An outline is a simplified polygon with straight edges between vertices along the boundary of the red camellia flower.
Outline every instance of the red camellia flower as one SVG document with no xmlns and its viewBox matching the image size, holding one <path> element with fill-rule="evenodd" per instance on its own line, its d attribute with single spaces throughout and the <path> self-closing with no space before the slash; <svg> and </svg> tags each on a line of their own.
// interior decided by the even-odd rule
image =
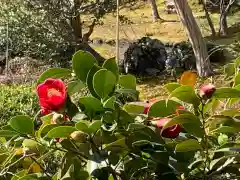
<svg viewBox="0 0 240 180">
<path fill-rule="evenodd" d="M 199 93 L 200 97 L 207 99 L 210 99 L 216 90 L 216 88 L 213 84 L 209 84 L 207 85 L 202 85 L 200 88 L 200 92 Z"/>
<path fill-rule="evenodd" d="M 51 111 L 57 111 L 61 110 L 64 106 L 67 98 L 66 87 L 63 81 L 59 79 L 53 79 L 49 78 L 42 83 L 37 86 L 37 92 L 39 100 L 40 105 L 42 109 L 42 113 L 45 114 Z"/>
<path fill-rule="evenodd" d="M 170 127 L 169 127 L 163 130 L 161 134 L 163 137 L 168 138 L 176 138 L 179 134 L 181 131 L 181 126 L 179 125 L 175 125 Z M 157 120 L 156 125 L 159 129 L 162 129 L 166 123 L 171 119 L 169 118 L 164 118 Z"/>
</svg>

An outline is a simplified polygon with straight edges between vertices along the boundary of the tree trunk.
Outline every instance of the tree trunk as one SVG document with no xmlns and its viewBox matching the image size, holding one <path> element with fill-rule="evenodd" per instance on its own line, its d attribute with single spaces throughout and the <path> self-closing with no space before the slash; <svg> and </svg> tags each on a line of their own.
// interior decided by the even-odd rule
<svg viewBox="0 0 240 180">
<path fill-rule="evenodd" d="M 206 44 L 203 38 L 200 30 L 193 15 L 192 11 L 186 0 L 174 0 L 175 5 L 179 15 L 180 19 L 187 31 L 189 39 L 192 45 L 193 49 L 196 59 L 196 65 L 199 77 L 204 77 L 208 76 L 212 74 L 212 72 L 210 68 L 210 62 L 208 57 L 208 53 L 207 49 Z"/>
<path fill-rule="evenodd" d="M 200 2 L 203 6 L 204 12 L 205 10 L 205 15 L 208 22 L 209 26 L 211 30 L 212 36 L 215 37 L 216 36 L 216 32 L 212 21 L 210 17 L 209 13 L 206 6 L 205 0 L 200 0 Z"/>
<path fill-rule="evenodd" d="M 222 36 L 227 36 L 228 34 L 228 30 L 227 19 L 227 15 L 226 14 L 222 14 L 220 17 L 220 25 L 219 34 Z"/>
<path fill-rule="evenodd" d="M 158 20 L 161 19 L 159 15 L 157 7 L 156 0 L 149 0 L 150 6 L 151 4 L 152 11 L 152 15 L 154 20 Z"/>
<path fill-rule="evenodd" d="M 97 62 L 101 65 L 105 60 L 105 58 L 103 57 L 90 46 L 89 44 L 85 43 L 80 43 L 82 44 L 78 45 L 77 50 L 81 50 L 86 51 L 90 53 L 96 58 Z"/>
<path fill-rule="evenodd" d="M 220 2 L 220 19 L 219 24 L 220 22 L 219 27 L 220 27 L 219 30 L 219 35 L 222 36 L 227 36 L 228 32 L 227 17 L 227 10 L 225 6 L 225 2 L 226 1 L 222 0 Z"/>
</svg>

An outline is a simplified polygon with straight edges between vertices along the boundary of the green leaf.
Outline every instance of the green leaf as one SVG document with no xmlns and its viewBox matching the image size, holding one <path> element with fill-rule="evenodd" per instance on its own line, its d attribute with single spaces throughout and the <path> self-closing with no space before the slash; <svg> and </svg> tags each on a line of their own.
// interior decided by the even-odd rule
<svg viewBox="0 0 240 180">
<path fill-rule="evenodd" d="M 212 160 L 210 164 L 210 170 L 217 169 L 221 166 L 225 164 L 226 166 L 226 162 L 227 163 L 229 158 L 231 157 L 227 156 L 224 156 L 222 157 L 221 157 L 217 159 Z"/>
<path fill-rule="evenodd" d="M 240 128 L 238 127 L 223 126 L 220 127 L 211 131 L 210 133 L 236 133 L 240 131 Z"/>
<path fill-rule="evenodd" d="M 48 132 L 47 137 L 52 138 L 64 138 L 69 137 L 71 133 L 77 130 L 75 127 L 65 126 L 60 126 L 55 128 L 54 128 Z"/>
<path fill-rule="evenodd" d="M 43 124 L 50 124 L 53 117 L 53 113 L 50 113 L 50 114 L 43 116 L 40 118 Z"/>
<path fill-rule="evenodd" d="M 39 136 L 39 137 L 43 137 L 52 129 L 59 126 L 60 125 L 54 124 L 46 124 L 48 125 L 43 125 L 39 130 L 38 132 Z"/>
<path fill-rule="evenodd" d="M 24 139 L 23 144 L 22 142 L 23 147 L 31 147 L 36 148 L 38 144 L 37 142 L 31 139 Z"/>
<path fill-rule="evenodd" d="M 176 152 L 183 152 L 196 151 L 200 149 L 201 149 L 201 147 L 198 141 L 194 139 L 188 139 L 188 140 L 180 142 L 180 143 L 176 145 L 176 149 L 175 147 Z"/>
<path fill-rule="evenodd" d="M 79 101 L 81 106 L 82 106 L 81 108 L 85 113 L 87 115 L 91 117 L 92 118 L 94 117 L 96 113 L 104 111 L 104 109 L 100 100 L 94 97 L 81 97 Z"/>
<path fill-rule="evenodd" d="M 148 115 L 150 117 L 164 117 L 174 114 L 176 114 L 176 110 L 180 104 L 174 101 L 170 100 L 166 101 L 167 100 L 162 100 L 157 102 L 153 104 L 152 104 L 149 110 Z"/>
<path fill-rule="evenodd" d="M 28 170 L 23 170 L 21 171 L 17 172 L 19 173 L 14 174 L 14 176 L 10 179 L 13 180 L 20 180 L 18 179 L 24 176 L 28 173 Z"/>
<path fill-rule="evenodd" d="M 105 148 L 105 149 L 110 151 L 116 149 L 117 148 L 121 149 L 126 148 L 127 150 L 127 146 L 125 142 L 125 138 L 122 138 L 112 143 L 106 145 Z"/>
<path fill-rule="evenodd" d="M 88 52 L 79 50 L 73 55 L 72 62 L 72 66 L 74 71 L 77 76 L 81 81 L 86 82 L 87 75 L 90 70 L 94 65 L 95 62 L 96 64 L 96 60 L 94 56 L 89 53 Z"/>
<path fill-rule="evenodd" d="M 93 78 L 97 71 L 98 71 L 102 68 L 96 65 L 94 65 L 89 72 L 87 76 L 87 85 L 90 92 L 92 96 L 97 97 L 95 98 L 99 98 L 99 97 L 96 92 L 93 86 Z"/>
<path fill-rule="evenodd" d="M 229 138 L 228 137 L 226 134 L 220 134 L 218 137 L 218 142 L 220 146 L 223 146 L 224 144 L 228 143 Z"/>
<path fill-rule="evenodd" d="M 106 60 L 104 63 L 102 67 L 110 71 L 116 76 L 116 77 L 118 81 L 119 76 L 119 72 L 117 62 L 116 64 L 116 59 L 115 58 L 111 58 L 111 59 Z"/>
<path fill-rule="evenodd" d="M 169 98 L 171 97 L 175 97 L 184 102 L 196 105 L 199 105 L 200 103 L 200 101 L 196 95 L 194 90 L 193 87 L 185 85 L 181 86 L 177 88 L 173 91 L 172 92 L 169 97 Z"/>
<path fill-rule="evenodd" d="M 21 115 L 22 116 L 16 116 L 11 119 L 9 123 L 12 128 L 18 132 L 24 134 L 32 134 L 34 130 L 34 125 L 33 121 L 29 116 L 25 116 Z"/>
<path fill-rule="evenodd" d="M 230 63 L 224 66 L 224 74 L 228 75 L 226 76 L 228 77 L 233 76 L 235 73 L 235 63 Z"/>
<path fill-rule="evenodd" d="M 134 114 L 143 114 L 145 105 L 145 103 L 137 102 L 130 102 L 132 103 L 128 103 L 123 106 L 123 108 L 126 112 Z"/>
<path fill-rule="evenodd" d="M 112 72 L 105 69 L 101 69 L 94 75 L 93 80 L 93 85 L 94 89 L 98 96 L 102 98 L 103 99 L 105 98 L 113 91 L 116 84 L 116 77 Z"/>
<path fill-rule="evenodd" d="M 103 115 L 101 119 L 101 120 L 103 123 L 103 124 L 107 123 L 105 124 L 113 124 L 115 119 L 115 113 L 114 113 L 110 111 L 106 111 Z"/>
<path fill-rule="evenodd" d="M 77 122 L 81 120 L 83 120 L 88 117 L 82 112 L 79 112 L 79 113 L 75 115 L 72 119 L 72 121 Z"/>
<path fill-rule="evenodd" d="M 38 84 L 39 84 L 45 81 L 46 79 L 51 78 L 58 79 L 68 77 L 70 77 L 72 72 L 71 71 L 71 70 L 64 68 L 51 68 L 41 74 L 38 80 Z"/>
<path fill-rule="evenodd" d="M 165 85 L 164 88 L 166 88 L 170 93 L 182 85 L 178 83 L 169 83 Z"/>
<path fill-rule="evenodd" d="M 14 131 L 6 130 L 0 130 L 0 137 L 12 137 L 16 135 L 18 135 L 18 133 Z"/>
<path fill-rule="evenodd" d="M 237 73 L 237 74 L 234 79 L 234 85 L 236 86 L 240 84 L 240 73 Z"/>
<path fill-rule="evenodd" d="M 30 174 L 26 175 L 22 177 L 21 177 L 17 180 L 39 180 L 39 178 L 37 174 Z"/>
<path fill-rule="evenodd" d="M 192 170 L 193 170 L 198 167 L 203 163 L 204 163 L 204 160 L 200 159 L 201 160 L 198 159 L 196 160 L 189 165 L 188 168 Z"/>
<path fill-rule="evenodd" d="M 183 124 L 184 129 L 188 132 L 186 133 L 188 133 L 197 137 L 198 137 L 202 138 L 204 134 L 204 132 L 200 125 L 198 124 L 190 123 L 187 123 Z"/>
<path fill-rule="evenodd" d="M 164 125 L 163 129 L 165 129 L 169 127 L 177 124 L 181 124 L 182 125 L 187 123 L 194 124 L 197 126 L 197 125 L 200 126 L 202 125 L 201 122 L 198 117 L 192 114 L 182 114 L 173 118 Z"/>
<path fill-rule="evenodd" d="M 103 103 L 103 107 L 106 108 L 114 110 L 115 108 L 115 104 L 116 98 L 117 97 L 113 96 L 108 99 Z"/>
<path fill-rule="evenodd" d="M 221 88 L 216 89 L 215 94 L 214 92 L 214 97 L 219 98 L 239 98 L 240 96 L 240 91 L 239 91 L 236 89 L 225 87 Z"/>
<path fill-rule="evenodd" d="M 79 121 L 79 122 L 75 124 L 75 127 L 79 130 L 85 133 L 89 133 L 90 131 L 89 132 L 89 128 L 87 124 L 87 122 L 86 124 L 84 120 L 83 120 Z"/>
<path fill-rule="evenodd" d="M 78 80 L 74 81 L 73 81 L 69 83 L 68 82 L 67 90 L 69 95 L 71 96 L 76 93 L 81 92 L 79 91 L 85 87 L 85 85 L 83 84 L 84 83 Z"/>
<path fill-rule="evenodd" d="M 89 130 L 93 133 L 94 133 L 100 129 L 102 125 L 102 122 L 99 120 L 97 120 L 93 122 L 89 125 Z"/>
<path fill-rule="evenodd" d="M 122 75 L 119 77 L 119 81 L 118 83 L 122 88 L 127 89 L 131 89 L 136 90 L 136 78 L 132 75 Z"/>
</svg>

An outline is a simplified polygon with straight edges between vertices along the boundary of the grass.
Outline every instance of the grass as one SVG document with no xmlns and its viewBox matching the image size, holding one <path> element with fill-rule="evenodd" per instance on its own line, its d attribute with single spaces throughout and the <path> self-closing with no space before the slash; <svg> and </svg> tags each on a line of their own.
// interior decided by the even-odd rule
<svg viewBox="0 0 240 180">
<path fill-rule="evenodd" d="M 147 35 L 165 42 L 179 42 L 187 40 L 187 35 L 183 26 L 179 20 L 178 15 L 175 14 L 169 15 L 164 12 L 164 0 L 157 0 L 158 7 L 159 13 L 161 17 L 166 20 L 173 20 L 178 22 L 154 22 L 152 18 L 151 9 L 150 5 L 146 2 L 137 3 L 126 8 L 120 9 L 120 15 L 126 16 L 132 22 L 131 24 L 121 23 L 120 28 L 120 39 L 127 39 L 132 41 Z M 165 77 L 158 77 L 160 78 L 150 79 L 140 82 L 137 87 L 140 92 L 140 99 L 143 100 L 159 96 L 163 98 L 166 97 L 166 93 L 162 85 L 173 80 L 166 79 Z M 91 37 L 92 39 L 96 38 L 100 38 L 106 40 L 111 40 L 115 39 L 116 29 L 116 18 L 114 14 L 109 14 L 104 17 L 103 21 L 104 25 L 96 27 Z M 207 38 L 210 34 L 210 30 L 207 21 L 204 17 L 204 13 L 198 4 L 196 4 L 194 0 L 189 0 L 189 3 L 192 8 L 195 17 L 201 30 L 203 35 Z M 115 47 L 108 45 L 104 45 L 98 46 L 94 46 L 95 49 L 106 58 L 115 57 Z M 236 41 L 236 40 L 240 40 L 240 33 L 233 33 L 232 35 L 226 38 L 216 39 L 212 40 L 218 44 L 223 45 L 229 45 Z M 240 11 L 228 17 L 228 23 L 230 27 L 240 21 Z M 216 30 L 218 30 L 219 14 L 211 14 L 211 17 L 215 26 Z M 224 82 L 220 76 L 215 76 L 214 78 L 217 84 Z"/>
<path fill-rule="evenodd" d="M 128 5 L 131 7 L 124 8 L 120 10 L 120 14 L 125 16 L 133 23 L 131 24 L 121 23 L 120 28 L 120 39 L 135 40 L 144 36 L 149 35 L 153 38 L 155 38 L 165 42 L 179 42 L 183 41 L 187 39 L 187 35 L 184 28 L 182 24 L 179 20 L 178 15 L 174 14 L 169 15 L 164 12 L 164 5 L 163 0 L 157 0 L 158 8 L 160 16 L 164 19 L 169 21 L 173 20 L 178 22 L 154 22 L 152 18 L 151 9 L 150 5 L 146 2 L 140 2 L 133 5 Z M 106 40 L 111 40 L 115 39 L 116 35 L 116 18 L 114 14 L 107 14 L 102 20 L 104 24 L 96 27 L 91 37 L 92 39 L 99 38 Z M 191 0 L 190 4 L 193 10 L 194 15 L 201 29 L 204 36 L 210 36 L 210 30 L 207 21 L 204 17 L 204 13 L 199 5 L 196 5 L 195 1 Z M 113 57 L 116 49 L 109 46 L 105 45 L 100 47 L 95 47 L 97 51 L 107 58 Z M 230 44 L 235 41 L 239 37 L 238 33 L 228 38 L 221 39 L 214 41 L 220 44 Z M 231 14 L 228 18 L 229 27 L 233 25 L 237 22 L 240 22 L 240 11 L 232 15 Z M 218 24 L 219 18 L 219 14 L 211 14 L 211 17 L 216 28 L 217 31 L 219 27 Z"/>
</svg>

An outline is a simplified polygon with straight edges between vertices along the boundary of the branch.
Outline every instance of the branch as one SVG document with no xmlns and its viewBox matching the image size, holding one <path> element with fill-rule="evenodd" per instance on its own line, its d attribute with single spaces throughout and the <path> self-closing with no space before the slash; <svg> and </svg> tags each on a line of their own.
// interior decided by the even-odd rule
<svg viewBox="0 0 240 180">
<path fill-rule="evenodd" d="M 94 19 L 92 23 L 89 27 L 89 31 L 83 35 L 82 42 L 86 42 L 86 44 L 89 40 L 89 36 L 90 37 L 94 29 L 96 23 L 96 19 Z"/>
<path fill-rule="evenodd" d="M 230 0 L 226 8 L 225 9 L 225 13 L 229 13 L 228 12 L 233 4 L 236 0 Z"/>
</svg>

